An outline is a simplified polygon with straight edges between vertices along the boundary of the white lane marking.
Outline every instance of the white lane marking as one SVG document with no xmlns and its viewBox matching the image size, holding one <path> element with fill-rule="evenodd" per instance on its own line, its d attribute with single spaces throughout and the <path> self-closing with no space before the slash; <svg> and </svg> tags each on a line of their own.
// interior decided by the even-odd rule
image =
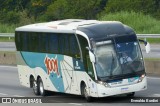
<svg viewBox="0 0 160 106">
<path fill-rule="evenodd" d="M 153 79 L 160 79 L 160 78 L 156 77 L 148 77 L 146 78 Z"/>
<path fill-rule="evenodd" d="M 9 94 L 0 93 L 0 95 L 7 95 Z"/>
<path fill-rule="evenodd" d="M 12 96 L 19 97 L 24 97 L 26 96 L 14 95 Z"/>
<path fill-rule="evenodd" d="M 55 102 L 59 103 L 63 103 L 63 101 L 53 100 L 53 102 L 54 102 L 57 103 Z"/>
<path fill-rule="evenodd" d="M 160 97 L 160 94 L 153 94 L 154 97 Z"/>
<path fill-rule="evenodd" d="M 10 96 L 21 97 L 26 97 L 24 96 L 16 95 L 12 95 Z M 1 95 L 5 96 L 9 94 L 1 93 L 0 94 Z"/>
<path fill-rule="evenodd" d="M 69 103 L 67 104 L 78 105 L 79 106 L 83 104 L 75 103 Z"/>
<path fill-rule="evenodd" d="M 17 70 L 17 67 L 15 66 L 1 66 L 0 64 L 0 68 L 16 68 Z"/>
</svg>

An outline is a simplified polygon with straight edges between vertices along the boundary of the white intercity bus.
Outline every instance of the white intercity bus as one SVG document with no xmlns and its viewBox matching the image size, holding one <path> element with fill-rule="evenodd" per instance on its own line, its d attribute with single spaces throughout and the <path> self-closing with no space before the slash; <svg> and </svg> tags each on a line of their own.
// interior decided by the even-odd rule
<svg viewBox="0 0 160 106">
<path fill-rule="evenodd" d="M 84 96 L 89 102 L 94 97 L 104 97 L 121 94 L 125 94 L 128 96 L 133 96 L 136 91 L 146 90 L 147 86 L 146 76 L 144 62 L 142 54 L 139 43 L 139 41 L 143 41 L 146 47 L 146 52 L 149 52 L 150 48 L 148 42 L 142 40 L 138 40 L 136 34 L 133 29 L 128 26 L 116 21 L 102 21 L 92 20 L 70 19 L 66 20 L 62 20 L 50 22 L 33 24 L 20 27 L 15 29 L 15 40 L 17 51 L 16 55 L 17 57 L 17 64 L 19 76 L 20 84 L 28 87 L 33 88 L 35 95 L 45 96 L 49 90 L 50 91 L 59 92 Z"/>
</svg>

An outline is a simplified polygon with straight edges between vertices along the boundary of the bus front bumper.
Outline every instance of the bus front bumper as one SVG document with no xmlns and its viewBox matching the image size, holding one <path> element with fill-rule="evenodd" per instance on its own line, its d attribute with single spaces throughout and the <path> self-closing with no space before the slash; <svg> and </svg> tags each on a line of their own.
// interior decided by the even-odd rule
<svg viewBox="0 0 160 106">
<path fill-rule="evenodd" d="M 104 85 L 98 84 L 97 85 L 98 97 L 104 97 L 116 95 L 123 94 L 125 94 L 138 91 L 145 90 L 147 89 L 147 81 L 146 76 L 142 81 L 137 83 L 123 86 L 113 87 L 105 87 Z"/>
</svg>

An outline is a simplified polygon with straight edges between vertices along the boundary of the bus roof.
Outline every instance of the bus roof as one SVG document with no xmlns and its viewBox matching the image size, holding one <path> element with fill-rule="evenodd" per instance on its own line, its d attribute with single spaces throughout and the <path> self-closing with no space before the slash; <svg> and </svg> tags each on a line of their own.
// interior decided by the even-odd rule
<svg viewBox="0 0 160 106">
<path fill-rule="evenodd" d="M 73 33 L 77 30 L 81 31 L 85 33 L 86 33 L 89 38 L 99 36 L 97 37 L 101 36 L 113 34 L 124 34 L 132 32 L 134 32 L 131 28 L 125 25 L 120 22 L 116 21 L 105 21 L 91 20 L 73 19 L 65 19 L 67 20 L 62 20 L 49 22 L 33 24 L 20 27 L 16 28 L 16 31 L 21 31 L 38 32 L 46 32 L 69 33 Z"/>
<path fill-rule="evenodd" d="M 43 31 L 47 32 L 45 31 L 49 32 L 62 31 L 60 32 L 64 31 L 71 32 L 75 30 L 76 30 L 79 25 L 91 24 L 95 24 L 97 23 L 98 25 L 99 21 L 94 20 L 90 20 L 74 19 L 65 19 L 67 20 L 52 21 L 51 22 L 39 23 L 28 25 L 16 28 L 16 31 L 28 31 L 39 32 L 43 32 Z"/>
</svg>

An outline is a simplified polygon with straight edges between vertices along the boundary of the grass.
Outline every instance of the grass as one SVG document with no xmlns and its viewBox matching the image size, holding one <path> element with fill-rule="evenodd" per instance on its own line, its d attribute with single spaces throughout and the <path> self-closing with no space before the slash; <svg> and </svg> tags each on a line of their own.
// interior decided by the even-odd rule
<svg viewBox="0 0 160 106">
<path fill-rule="evenodd" d="M 0 42 L 14 42 L 14 37 L 0 37 Z"/>
<path fill-rule="evenodd" d="M 159 43 L 160 45 L 160 38 L 147 38 L 147 41 L 150 43 L 154 43 L 158 44 Z"/>
<path fill-rule="evenodd" d="M 18 25 L 14 25 L 10 24 L 12 25 L 8 24 L 1 24 L 0 22 L 0 33 L 14 33 L 15 29 L 17 26 Z"/>
<path fill-rule="evenodd" d="M 160 58 L 144 58 L 145 61 L 160 61 Z"/>
<path fill-rule="evenodd" d="M 136 32 L 136 33 L 143 34 L 159 34 L 160 32 L 160 21 L 148 15 L 145 15 L 141 13 L 130 12 L 126 12 L 122 11 L 122 12 L 115 13 L 111 13 L 107 14 L 107 13 L 103 16 L 100 17 L 99 20 L 108 21 L 119 21 L 133 28 Z"/>
<path fill-rule="evenodd" d="M 5 54 L 3 53 L 8 54 L 15 54 L 17 52 L 13 51 L 0 51 L 0 54 Z"/>
<path fill-rule="evenodd" d="M 160 38 L 146 38 L 147 42 L 149 42 L 151 44 L 160 44 Z M 143 39 L 144 41 L 144 38 L 140 38 L 138 39 Z M 139 43 L 144 44 L 142 42 Z"/>
</svg>

